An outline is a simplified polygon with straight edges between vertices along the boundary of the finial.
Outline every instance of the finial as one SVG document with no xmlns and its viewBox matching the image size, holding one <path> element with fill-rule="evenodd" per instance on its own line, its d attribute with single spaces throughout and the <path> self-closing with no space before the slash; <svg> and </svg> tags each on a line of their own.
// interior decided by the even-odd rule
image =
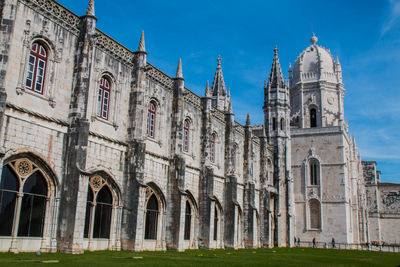
<svg viewBox="0 0 400 267">
<path fill-rule="evenodd" d="M 210 95 L 209 82 L 207 79 L 206 86 L 205 97 L 209 97 Z"/>
<path fill-rule="evenodd" d="M 231 96 L 230 92 L 230 88 L 228 88 L 228 98 L 232 97 Z"/>
<path fill-rule="evenodd" d="M 138 51 L 143 52 L 145 52 L 145 42 L 144 35 L 144 31 L 142 31 L 140 40 L 139 44 Z"/>
<path fill-rule="evenodd" d="M 317 43 L 318 39 L 315 35 L 315 34 L 314 32 L 310 40 L 310 41 L 313 45 Z"/>
<path fill-rule="evenodd" d="M 176 74 L 176 78 L 183 78 L 182 69 L 182 62 L 180 57 L 178 64 L 177 72 Z"/>
<path fill-rule="evenodd" d="M 274 52 L 275 57 L 277 54 L 278 56 L 278 51 L 279 51 L 277 47 L 277 45 L 275 45 Z"/>
<path fill-rule="evenodd" d="M 228 108 L 228 112 L 231 113 L 232 113 L 232 104 L 230 99 L 229 101 Z"/>
<path fill-rule="evenodd" d="M 264 89 L 267 88 L 267 83 L 265 79 L 264 80 Z"/>
<path fill-rule="evenodd" d="M 218 65 L 219 68 L 221 65 L 221 59 L 220 54 L 217 59 Z"/>
<path fill-rule="evenodd" d="M 290 62 L 289 64 L 289 72 L 293 71 L 292 70 L 292 67 Z"/>
<path fill-rule="evenodd" d="M 94 4 L 94 0 L 89 0 L 89 2 L 86 15 L 93 16 L 95 16 Z"/>
<path fill-rule="evenodd" d="M 251 125 L 250 120 L 250 116 L 248 112 L 247 114 L 246 125 Z"/>
</svg>

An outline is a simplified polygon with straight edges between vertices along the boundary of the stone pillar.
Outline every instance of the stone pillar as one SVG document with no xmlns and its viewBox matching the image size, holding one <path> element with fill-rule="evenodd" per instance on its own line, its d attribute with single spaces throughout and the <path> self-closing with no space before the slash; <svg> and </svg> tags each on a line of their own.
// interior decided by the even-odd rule
<svg viewBox="0 0 400 267">
<path fill-rule="evenodd" d="M 184 240 L 185 212 L 185 202 L 184 204 L 185 196 L 184 188 L 185 182 L 185 159 L 181 156 L 175 155 L 174 159 L 170 163 L 170 168 L 171 170 L 169 175 L 168 190 L 167 221 L 167 229 L 166 242 L 167 248 L 180 251 L 184 250 L 183 245 Z"/>
<path fill-rule="evenodd" d="M 237 220 L 238 214 L 238 210 L 237 206 L 239 205 L 237 201 L 237 177 L 234 175 L 230 175 L 226 177 L 225 184 L 225 197 L 224 220 L 224 239 L 225 247 L 230 248 L 236 248 L 237 240 L 238 224 Z"/>
<path fill-rule="evenodd" d="M 200 225 L 199 246 L 201 248 L 210 248 L 210 243 L 212 239 L 211 230 L 210 225 L 211 227 L 211 216 L 212 212 L 211 205 L 214 187 L 214 179 L 213 170 L 211 166 L 207 166 L 202 169 L 200 177 L 200 183 L 199 190 L 200 188 L 199 209 L 199 221 Z"/>
<path fill-rule="evenodd" d="M 142 246 L 144 233 L 144 218 L 146 187 L 147 187 L 144 183 L 145 146 L 144 141 L 131 141 L 128 143 L 127 162 L 127 178 L 124 183 L 123 204 L 124 208 L 122 212 L 121 239 L 121 247 L 125 250 L 135 250 L 139 251 L 142 250 Z"/>
</svg>

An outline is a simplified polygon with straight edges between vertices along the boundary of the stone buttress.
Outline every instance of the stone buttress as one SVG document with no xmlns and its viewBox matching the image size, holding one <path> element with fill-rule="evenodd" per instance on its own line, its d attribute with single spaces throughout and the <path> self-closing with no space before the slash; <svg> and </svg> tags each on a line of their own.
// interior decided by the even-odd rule
<svg viewBox="0 0 400 267">
<path fill-rule="evenodd" d="M 66 155 L 65 172 L 61 190 L 61 195 L 59 216 L 57 237 L 59 251 L 73 253 L 83 253 L 83 235 L 85 220 L 85 211 L 88 179 L 85 172 L 89 131 L 89 121 L 87 115 L 88 98 L 90 83 L 90 77 L 93 61 L 93 56 L 95 32 L 97 19 L 94 15 L 93 1 L 90 1 L 88 11 L 86 15 L 81 17 L 79 38 L 77 42 L 73 80 L 71 101 L 69 111 L 69 116 L 68 139 L 66 149 Z"/>
</svg>

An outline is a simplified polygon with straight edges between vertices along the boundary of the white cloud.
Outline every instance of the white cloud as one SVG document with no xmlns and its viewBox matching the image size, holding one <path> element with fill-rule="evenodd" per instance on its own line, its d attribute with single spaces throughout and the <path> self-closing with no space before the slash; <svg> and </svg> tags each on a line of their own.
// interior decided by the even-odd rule
<svg viewBox="0 0 400 267">
<path fill-rule="evenodd" d="M 390 14 L 388 18 L 383 25 L 381 31 L 381 36 L 385 35 L 388 32 L 393 29 L 393 28 L 400 20 L 400 0 L 390 0 Z"/>
</svg>

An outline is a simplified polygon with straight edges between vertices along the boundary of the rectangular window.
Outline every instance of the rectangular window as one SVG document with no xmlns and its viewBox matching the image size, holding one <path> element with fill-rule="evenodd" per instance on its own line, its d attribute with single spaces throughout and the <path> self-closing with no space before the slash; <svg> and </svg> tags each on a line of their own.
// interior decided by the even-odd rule
<svg viewBox="0 0 400 267">
<path fill-rule="evenodd" d="M 188 129 L 185 129 L 184 132 L 184 151 L 187 152 L 188 152 Z"/>
<path fill-rule="evenodd" d="M 36 76 L 36 80 L 35 91 L 40 93 L 42 92 L 43 82 L 45 66 L 46 62 L 40 59 L 39 59 L 38 63 L 38 67 Z"/>
<path fill-rule="evenodd" d="M 35 62 L 36 58 L 32 56 L 30 56 L 29 61 L 27 76 L 26 85 L 27 88 L 32 89 L 33 78 L 34 74 L 34 70 Z"/>
<path fill-rule="evenodd" d="M 104 91 L 103 104 L 103 112 L 102 117 L 106 119 L 108 118 L 108 113 L 107 115 L 108 110 L 109 100 L 109 93 L 108 91 Z"/>
<path fill-rule="evenodd" d="M 102 101 L 102 93 L 103 95 L 102 91 L 104 91 L 100 88 L 99 87 L 98 96 L 97 111 L 97 116 L 101 117 L 101 113 Z"/>
</svg>

